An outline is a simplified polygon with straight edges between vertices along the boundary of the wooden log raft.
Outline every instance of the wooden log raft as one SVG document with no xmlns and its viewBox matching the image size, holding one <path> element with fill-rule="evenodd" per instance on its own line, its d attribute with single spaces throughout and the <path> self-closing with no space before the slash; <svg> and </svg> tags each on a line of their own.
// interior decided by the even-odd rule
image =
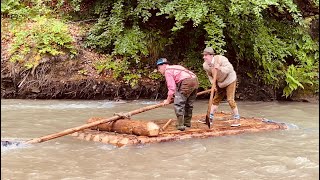
<svg viewBox="0 0 320 180">
<path fill-rule="evenodd" d="M 13 144 L 18 145 L 22 143 L 25 144 L 32 144 L 44 142 L 50 140 L 64 136 L 70 134 L 89 128 L 100 125 L 101 124 L 122 119 L 125 117 L 128 117 L 147 111 L 157 108 L 162 107 L 168 105 L 163 103 L 158 103 L 160 104 L 151 105 L 125 113 L 118 113 L 114 116 L 110 118 L 103 118 L 99 120 L 95 121 L 91 123 L 87 123 L 83 125 L 63 130 L 63 131 L 51 134 L 36 138 L 31 139 L 27 141 L 22 142 L 10 140 L 3 140 L 1 141 L 1 145 L 9 145 Z M 204 94 L 210 91 L 207 90 L 197 93 L 197 96 Z"/>
<path fill-rule="evenodd" d="M 160 131 L 160 127 L 156 124 L 154 122 L 146 121 L 142 121 L 126 119 L 119 119 L 121 120 L 113 121 L 108 123 L 104 123 L 97 126 L 91 127 L 92 130 L 104 131 L 115 132 L 122 134 L 132 134 L 140 136 L 147 136 L 151 137 L 154 136 L 158 136 Z M 95 117 L 94 118 L 90 118 L 87 122 L 88 123 L 94 122 L 102 119 L 104 118 Z"/>
<path fill-rule="evenodd" d="M 283 130 L 289 128 L 283 123 L 279 123 L 271 121 L 266 121 L 265 119 L 252 117 L 253 118 L 247 118 L 241 117 L 241 127 L 233 127 L 229 126 L 233 123 L 233 120 L 231 114 L 221 112 L 215 114 L 215 119 L 213 125 L 209 130 L 206 124 L 199 123 L 197 120 L 201 118 L 205 118 L 206 115 L 195 115 L 192 119 L 191 124 L 192 122 L 191 128 L 188 128 L 184 131 L 176 130 L 176 121 L 174 120 L 165 130 L 161 132 L 156 136 L 148 137 L 150 136 L 142 136 L 131 134 L 122 134 L 113 132 L 92 130 L 93 129 L 87 129 L 71 134 L 77 138 L 82 140 L 100 142 L 113 145 L 120 147 L 130 145 L 142 145 L 151 143 L 155 143 L 173 141 L 188 139 L 193 138 L 204 138 L 221 136 L 242 134 L 243 133 L 252 133 L 269 131 L 276 130 Z M 168 121 L 166 118 L 161 120 L 157 120 L 151 121 L 161 127 L 163 127 Z M 135 119 L 130 121 L 136 121 Z"/>
</svg>

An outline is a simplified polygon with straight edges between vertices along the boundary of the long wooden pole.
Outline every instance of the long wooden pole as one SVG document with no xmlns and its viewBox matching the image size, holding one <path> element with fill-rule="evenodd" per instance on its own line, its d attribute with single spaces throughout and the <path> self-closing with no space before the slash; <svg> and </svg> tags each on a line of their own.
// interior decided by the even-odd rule
<svg viewBox="0 0 320 180">
<path fill-rule="evenodd" d="M 96 121 L 89 123 L 76 127 L 68 129 L 65 130 L 60 132 L 36 138 L 26 141 L 26 143 L 30 144 L 39 143 L 43 142 L 73 133 L 79 131 L 95 126 L 108 122 L 114 121 L 120 119 L 122 119 L 125 115 L 125 117 L 129 117 L 133 115 L 134 115 L 147 111 L 160 107 L 165 106 L 165 104 L 161 103 L 159 103 L 159 104 L 147 106 L 142 108 L 131 111 L 127 113 L 124 113 L 123 116 L 117 115 L 106 119 L 102 119 L 98 121 Z M 211 91 L 207 90 L 205 91 L 204 91 L 197 93 L 197 96 L 200 95 L 210 92 Z"/>
<path fill-rule="evenodd" d="M 213 81 L 210 94 L 210 98 L 209 100 L 207 112 L 206 116 L 205 121 L 208 126 L 209 130 L 210 128 L 210 116 L 209 118 L 210 114 L 211 108 L 213 102 L 211 101 L 213 101 L 213 97 L 216 86 L 216 79 L 217 71 L 212 69 Z"/>
</svg>

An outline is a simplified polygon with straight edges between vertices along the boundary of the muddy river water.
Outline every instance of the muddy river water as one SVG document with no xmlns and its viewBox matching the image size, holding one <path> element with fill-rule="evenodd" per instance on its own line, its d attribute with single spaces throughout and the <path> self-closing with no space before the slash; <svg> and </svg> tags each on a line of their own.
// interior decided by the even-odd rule
<svg viewBox="0 0 320 180">
<path fill-rule="evenodd" d="M 287 123 L 291 129 L 284 130 L 199 139 L 193 139 L 140 146 L 123 147 L 119 148 L 104 144 L 79 140 L 69 135 L 38 144 L 14 147 L 1 147 L 1 180 L 33 180 L 38 179 L 61 180 L 80 180 L 95 179 L 99 180 L 114 179 L 131 179 L 135 180 L 150 179 L 219 179 L 223 180 L 242 179 L 283 179 L 301 179 L 306 180 L 319 179 L 319 104 L 298 102 L 238 102 L 239 109 L 241 116 L 260 117 Z M 1 138 L 19 139 L 23 141 L 57 132 L 84 124 L 90 117 L 111 117 L 116 112 L 126 112 L 160 102 L 151 100 L 125 101 L 91 100 L 7 100 L 1 100 Z M 133 116 L 132 119 L 145 120 L 171 118 L 175 117 L 173 107 L 171 105 L 155 109 Z M 204 114 L 207 109 L 208 100 L 196 100 L 194 114 Z M 224 102 L 220 105 L 219 110 L 230 112 L 228 104 Z"/>
</svg>

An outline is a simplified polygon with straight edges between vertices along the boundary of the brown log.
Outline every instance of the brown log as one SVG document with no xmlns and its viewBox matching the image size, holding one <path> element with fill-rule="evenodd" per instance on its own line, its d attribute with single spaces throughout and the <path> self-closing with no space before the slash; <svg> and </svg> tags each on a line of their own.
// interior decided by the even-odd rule
<svg viewBox="0 0 320 180">
<path fill-rule="evenodd" d="M 56 133 L 44 136 L 37 138 L 32 139 L 25 142 L 25 143 L 30 144 L 45 142 L 46 141 L 60 137 L 89 128 L 95 126 L 108 122 L 114 121 L 119 119 L 123 119 L 125 115 L 125 117 L 130 117 L 133 115 L 134 115 L 147 111 L 160 107 L 164 106 L 167 104 L 160 103 L 159 104 L 147 106 L 142 108 L 125 113 L 121 116 L 117 115 L 110 118 L 101 119 L 101 120 L 90 123 L 85 124 L 77 127 L 67 129 L 63 131 Z M 200 94 L 202 94 L 206 91 L 197 93 L 197 95 Z"/>
<path fill-rule="evenodd" d="M 121 119 L 119 120 L 107 123 L 104 123 L 97 126 L 91 127 L 91 129 L 96 130 L 103 131 L 116 132 L 122 134 L 132 134 L 140 136 L 150 136 L 148 137 L 156 136 L 159 134 L 160 128 L 158 125 L 153 122 L 148 121 L 144 121 L 125 119 Z M 102 119 L 104 118 L 99 118 L 93 117 L 95 118 L 90 118 L 87 122 L 87 123 L 91 123 Z"/>
</svg>

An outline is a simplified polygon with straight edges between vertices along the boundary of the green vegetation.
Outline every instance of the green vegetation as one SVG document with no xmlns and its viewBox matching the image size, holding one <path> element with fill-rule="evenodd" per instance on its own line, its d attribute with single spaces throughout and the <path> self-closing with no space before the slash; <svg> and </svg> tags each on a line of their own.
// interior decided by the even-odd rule
<svg viewBox="0 0 320 180">
<path fill-rule="evenodd" d="M 72 44 L 73 40 L 69 33 L 66 25 L 59 21 L 55 19 L 42 17 L 37 17 L 25 23 L 23 23 L 18 27 L 14 27 L 13 33 L 14 39 L 10 51 L 10 62 L 18 62 L 25 65 L 24 66 L 28 69 L 32 68 L 38 65 L 42 57 L 47 56 L 54 56 L 61 55 L 65 54 L 65 51 L 71 52 L 72 55 L 77 54 Z"/>
<path fill-rule="evenodd" d="M 261 83 L 272 86 L 276 90 L 283 90 L 284 97 L 289 97 L 295 90 L 307 88 L 318 94 L 319 74 L 319 38 L 311 36 L 310 29 L 311 23 L 319 20 L 319 15 L 305 16 L 295 0 L 247 0 L 243 1 L 233 0 L 190 0 L 146 0 L 132 1 L 116 0 L 108 1 L 98 0 L 87 2 L 79 0 L 58 0 L 55 4 L 50 1 L 17 1 L 9 0 L 0 2 L 2 15 L 22 23 L 16 23 L 12 28 L 14 39 L 11 51 L 12 55 L 11 62 L 23 61 L 25 66 L 32 67 L 25 56 L 31 53 L 35 62 L 45 54 L 54 56 L 65 52 L 76 53 L 74 49 L 63 18 L 76 19 L 98 19 L 87 34 L 85 41 L 85 47 L 94 49 L 99 52 L 110 55 L 107 60 L 98 63 L 95 68 L 100 73 L 106 70 L 112 70 L 114 79 L 120 79 L 134 86 L 142 76 L 157 79 L 162 78 L 153 72 L 155 60 L 160 57 L 167 57 L 171 62 L 185 65 L 198 74 L 201 87 L 206 88 L 210 86 L 202 68 L 202 58 L 200 52 L 207 46 L 213 47 L 216 52 L 228 56 L 235 67 L 247 67 L 249 71 L 255 68 L 255 72 L 247 72 L 248 78 L 258 79 Z M 311 7 L 319 9 L 318 0 L 309 1 Z M 68 12 L 59 12 L 67 6 Z M 56 16 L 48 16 L 49 12 Z M 29 24 L 33 24 L 28 32 Z M 84 11 L 80 7 L 86 7 Z M 28 21 L 24 18 L 28 17 Z"/>
<path fill-rule="evenodd" d="M 10 61 L 14 63 L 19 63 L 27 69 L 29 69 L 37 67 L 43 57 L 62 55 L 69 53 L 71 58 L 77 53 L 73 45 L 73 39 L 69 32 L 67 25 L 60 20 L 50 16 L 51 10 L 41 1 L 37 1 L 31 2 L 31 7 L 19 1 L 8 0 L 8 1 L 1 2 L 1 10 L 4 15 L 9 17 L 13 20 L 12 25 L 9 30 L 12 33 L 13 39 L 10 50 L 9 48 Z"/>
</svg>

